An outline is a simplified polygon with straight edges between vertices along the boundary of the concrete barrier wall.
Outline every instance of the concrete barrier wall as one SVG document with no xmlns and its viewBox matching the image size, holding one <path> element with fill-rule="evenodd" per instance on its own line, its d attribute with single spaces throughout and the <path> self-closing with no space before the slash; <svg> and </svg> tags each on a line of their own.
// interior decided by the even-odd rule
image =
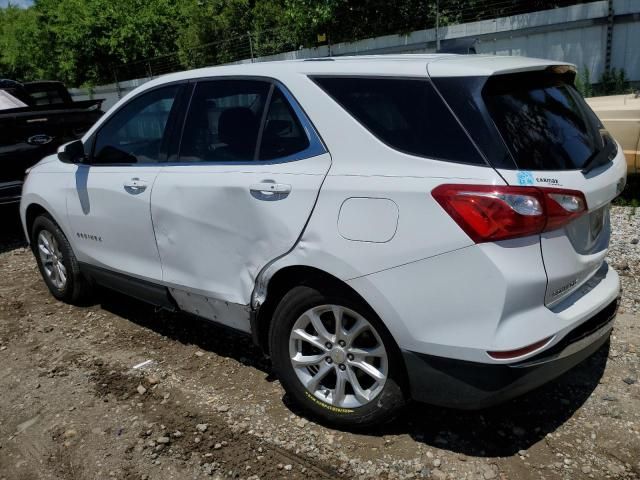
<svg viewBox="0 0 640 480">
<path fill-rule="evenodd" d="M 143 78 L 105 85 L 95 87 L 91 89 L 71 88 L 69 91 L 74 100 L 104 99 L 103 108 L 105 111 L 110 108 L 121 98 L 125 95 L 150 79 L 151 78 Z"/>
<path fill-rule="evenodd" d="M 581 70 L 586 67 L 590 70 L 592 83 L 597 82 L 605 68 L 608 18 L 609 14 L 608 0 L 604 0 L 573 6 L 444 27 L 439 30 L 442 49 L 464 42 L 475 41 L 476 52 L 500 55 L 517 55 L 552 59 L 575 64 Z M 257 58 L 252 61 L 266 61 L 347 55 L 434 52 L 436 48 L 436 33 L 434 28 L 412 32 L 406 35 L 389 35 L 357 41 L 294 51 Z M 640 82 L 640 0 L 613 0 L 611 66 L 618 69 L 623 68 L 631 81 Z M 144 78 L 97 87 L 90 92 L 85 89 L 72 89 L 71 93 L 76 99 L 105 98 L 104 108 L 109 108 L 120 98 L 150 78 Z M 236 63 L 250 63 L 250 58 Z"/>
</svg>

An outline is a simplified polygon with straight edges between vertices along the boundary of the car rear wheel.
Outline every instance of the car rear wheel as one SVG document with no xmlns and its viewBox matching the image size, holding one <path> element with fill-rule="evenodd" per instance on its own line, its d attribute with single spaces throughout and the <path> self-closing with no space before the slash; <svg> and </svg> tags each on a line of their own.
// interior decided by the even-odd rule
<svg viewBox="0 0 640 480">
<path fill-rule="evenodd" d="M 363 427 L 381 423 L 392 419 L 404 403 L 404 396 L 401 388 L 402 368 L 397 349 L 386 329 L 371 309 L 354 299 L 338 294 L 324 294 L 310 287 L 296 287 L 283 298 L 275 311 L 270 333 L 270 350 L 274 367 L 287 393 L 310 414 L 326 423 L 343 427 Z"/>
<path fill-rule="evenodd" d="M 77 260 L 67 239 L 56 223 L 47 215 L 40 215 L 35 220 L 32 227 L 31 243 L 41 275 L 50 291 L 56 299 L 73 304 L 81 303 L 88 298 L 91 287 L 89 282 L 80 271 Z"/>
</svg>

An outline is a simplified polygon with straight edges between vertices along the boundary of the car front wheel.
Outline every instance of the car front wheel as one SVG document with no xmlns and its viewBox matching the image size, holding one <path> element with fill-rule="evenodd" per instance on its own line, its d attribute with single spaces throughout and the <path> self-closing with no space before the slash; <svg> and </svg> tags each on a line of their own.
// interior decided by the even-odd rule
<svg viewBox="0 0 640 480">
<path fill-rule="evenodd" d="M 343 427 L 363 427 L 385 422 L 393 418 L 404 403 L 404 396 L 401 387 L 402 369 L 397 349 L 385 327 L 370 309 L 355 299 L 337 293 L 327 295 L 307 286 L 294 288 L 282 299 L 275 312 L 270 334 L 270 350 L 274 367 L 285 389 L 305 410 L 326 423 Z"/>
<path fill-rule="evenodd" d="M 47 215 L 42 214 L 33 221 L 31 243 L 41 275 L 50 291 L 55 298 L 71 304 L 77 304 L 86 300 L 90 291 L 90 283 L 81 273 L 74 253 L 66 237 L 57 224 Z"/>
</svg>

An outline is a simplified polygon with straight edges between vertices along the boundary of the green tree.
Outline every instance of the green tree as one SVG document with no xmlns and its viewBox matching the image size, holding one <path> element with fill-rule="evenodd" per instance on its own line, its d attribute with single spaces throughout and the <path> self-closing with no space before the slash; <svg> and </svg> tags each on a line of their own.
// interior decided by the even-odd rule
<svg viewBox="0 0 640 480">
<path fill-rule="evenodd" d="M 624 69 L 617 70 L 616 68 L 609 70 L 605 70 L 602 74 L 598 88 L 598 95 L 611 95 L 628 93 L 629 89 L 629 82 L 626 76 Z"/>
<path fill-rule="evenodd" d="M 36 0 L 34 7 L 24 10 L 9 8 L 1 12 L 0 22 L 1 68 L 8 75 L 24 80 L 39 78 L 54 78 L 66 81 L 71 85 L 92 84 L 113 80 L 114 66 L 175 51 L 181 12 L 180 6 L 169 0 Z"/>
<path fill-rule="evenodd" d="M 46 78 L 63 80 L 72 86 L 100 84 L 113 81 L 116 73 L 119 79 L 162 73 L 180 68 L 190 68 L 247 59 L 250 55 L 249 35 L 255 55 L 266 55 L 318 45 L 318 34 L 326 35 L 331 44 L 383 35 L 398 34 L 433 27 L 436 16 L 436 0 L 288 0 L 113 0 L 35 0 L 34 6 L 25 10 L 12 7 L 0 10 L 0 71 L 2 75 L 22 80 Z M 571 4 L 576 0 L 503 0 L 440 0 L 439 19 L 442 26 L 463 22 Z M 603 79 L 607 89 L 620 89 L 626 85 L 626 78 L 619 72 L 611 72 L 610 76 Z"/>
<path fill-rule="evenodd" d="M 179 30 L 177 41 L 177 49 L 180 60 L 183 66 L 191 68 L 218 63 L 228 62 L 249 56 L 249 45 L 246 36 L 251 24 L 251 3 L 247 0 L 186 0 L 182 6 L 183 22 Z"/>
<path fill-rule="evenodd" d="M 583 97 L 593 97 L 593 87 L 591 81 L 589 68 L 585 65 L 583 69 L 579 71 L 576 76 L 575 83 L 576 87 Z"/>
<path fill-rule="evenodd" d="M 299 35 L 293 27 L 293 17 L 290 9 L 286 4 L 285 0 L 257 1 L 252 10 L 251 26 L 250 31 L 252 42 L 254 55 L 259 56 L 264 56 L 291 50 L 296 50 L 301 45 Z"/>
<path fill-rule="evenodd" d="M 43 67 L 46 61 L 46 54 L 41 48 L 44 39 L 40 30 L 37 13 L 32 9 L 23 10 L 16 7 L 0 8 L 0 77 L 19 78 L 36 78 L 41 76 L 45 73 Z"/>
</svg>

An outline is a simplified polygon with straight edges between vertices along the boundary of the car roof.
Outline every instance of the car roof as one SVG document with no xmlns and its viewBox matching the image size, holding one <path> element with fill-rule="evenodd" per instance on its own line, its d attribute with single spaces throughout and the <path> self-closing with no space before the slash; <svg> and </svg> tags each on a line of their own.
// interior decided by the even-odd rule
<svg viewBox="0 0 640 480">
<path fill-rule="evenodd" d="M 357 75 L 361 74 L 387 76 L 418 76 L 425 75 L 428 69 L 430 76 L 485 76 L 501 73 L 541 69 L 554 65 L 570 65 L 566 63 L 551 60 L 512 56 L 437 54 L 402 54 L 400 55 L 371 55 L 332 57 L 235 64 L 203 68 L 170 74 L 162 77 L 160 83 L 210 76 L 227 75 L 249 75 L 277 77 L 281 74 L 294 73 L 309 75 L 337 74 L 348 75 Z"/>
<path fill-rule="evenodd" d="M 375 55 L 344 56 L 232 64 L 202 68 L 167 74 L 145 82 L 131 91 L 110 109 L 115 111 L 123 104 L 144 91 L 170 83 L 210 77 L 261 77 L 279 80 L 286 84 L 288 79 L 298 76 L 356 76 L 425 78 L 429 75 L 445 77 L 454 76 L 486 76 L 502 73 L 544 69 L 552 65 L 569 65 L 551 60 L 512 56 L 439 54 L 408 54 L 390 55 Z M 91 135 L 110 116 L 109 112 L 87 132 L 86 136 Z"/>
<path fill-rule="evenodd" d="M 440 54 L 400 54 L 398 55 L 367 55 L 330 57 L 231 64 L 190 70 L 164 75 L 144 83 L 125 96 L 123 100 L 130 98 L 146 90 L 168 83 L 208 77 L 235 76 L 249 76 L 273 78 L 284 82 L 293 75 L 316 76 L 329 75 L 334 76 L 423 77 L 428 75 L 433 77 L 472 76 L 488 76 L 498 74 L 543 69 L 553 65 L 572 65 L 551 60 L 512 56 Z"/>
</svg>

